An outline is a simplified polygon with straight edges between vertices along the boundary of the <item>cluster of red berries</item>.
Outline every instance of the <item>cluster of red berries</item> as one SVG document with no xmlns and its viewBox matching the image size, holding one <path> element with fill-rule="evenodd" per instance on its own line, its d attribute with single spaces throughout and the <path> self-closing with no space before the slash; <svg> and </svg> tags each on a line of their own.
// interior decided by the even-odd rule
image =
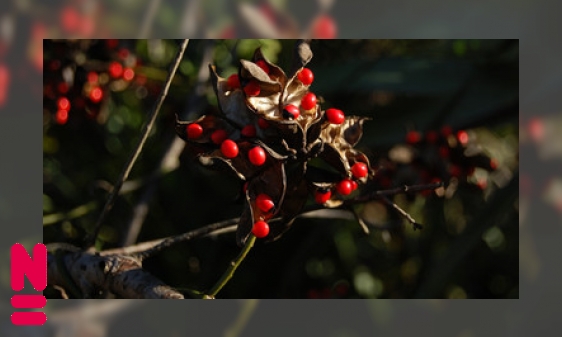
<svg viewBox="0 0 562 337">
<path fill-rule="evenodd" d="M 391 157 L 387 163 L 383 164 L 384 168 L 379 170 L 374 182 L 378 184 L 378 188 L 389 188 L 394 185 L 435 183 L 442 181 L 447 183 L 454 179 L 463 184 L 472 184 L 483 191 L 487 186 L 487 180 L 482 178 L 470 179 L 474 174 L 477 167 L 489 171 L 495 171 L 498 167 L 498 161 L 481 152 L 477 152 L 477 147 L 469 151 L 471 155 L 467 155 L 467 149 L 475 139 L 469 131 L 461 129 L 455 130 L 451 127 L 446 125 L 439 130 L 430 130 L 424 133 L 413 129 L 406 133 L 405 142 L 413 149 L 411 161 L 404 163 L 393 162 Z M 424 195 L 429 195 L 433 192 L 429 190 L 420 192 Z M 393 182 L 391 177 L 401 180 Z"/>
<path fill-rule="evenodd" d="M 45 57 L 44 88 L 43 92 L 46 110 L 53 112 L 53 121 L 62 125 L 67 123 L 71 112 L 77 114 L 83 112 L 90 118 L 95 118 L 99 112 L 100 106 L 110 87 L 114 88 L 124 88 L 136 77 L 134 69 L 138 62 L 136 57 L 126 48 L 120 46 L 119 40 L 96 40 L 88 43 L 84 42 L 62 41 L 47 41 L 45 48 L 46 52 Z M 82 62 L 77 61 L 83 55 L 96 55 L 98 59 L 104 60 L 104 66 L 95 65 L 90 67 Z M 117 81 L 126 85 L 115 85 Z"/>
<path fill-rule="evenodd" d="M 205 115 L 194 121 L 177 121 L 176 132 L 182 139 L 186 140 L 192 153 L 196 153 L 201 163 L 216 169 L 227 169 L 237 175 L 244 183 L 243 191 L 246 201 L 237 233 L 238 244 L 243 244 L 250 233 L 259 238 L 277 239 L 287 230 L 306 202 L 308 194 L 312 193 L 315 201 L 328 207 L 336 207 L 372 175 L 368 158 L 354 148 L 362 134 L 362 124 L 366 118 L 353 116 L 346 116 L 342 110 L 334 108 L 322 110 L 314 93 L 308 90 L 314 81 L 313 71 L 305 66 L 313 55 L 305 42 L 300 42 L 304 51 L 301 55 L 301 67 L 289 77 L 276 65 L 269 62 L 257 48 L 252 61 L 240 60 L 239 72 L 226 78 L 220 77 L 211 65 L 212 84 L 217 96 L 220 110 L 217 115 Z M 331 166 L 332 170 L 309 166 L 309 160 L 318 157 Z M 280 223 L 272 226 L 267 222 L 275 217 L 281 218 Z"/>
</svg>

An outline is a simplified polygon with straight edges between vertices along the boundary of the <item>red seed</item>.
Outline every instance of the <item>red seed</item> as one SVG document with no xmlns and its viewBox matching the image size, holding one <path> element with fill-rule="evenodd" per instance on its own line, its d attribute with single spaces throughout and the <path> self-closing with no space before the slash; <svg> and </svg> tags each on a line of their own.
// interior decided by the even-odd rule
<svg viewBox="0 0 562 337">
<path fill-rule="evenodd" d="M 188 139 L 195 139 L 199 138 L 202 134 L 203 133 L 203 129 L 200 125 L 196 123 L 191 123 L 193 124 L 190 124 L 186 127 L 186 131 Z"/>
<path fill-rule="evenodd" d="M 311 70 L 307 68 L 303 68 L 297 75 L 298 80 L 305 85 L 309 86 L 313 82 L 314 78 L 313 72 Z"/>
<path fill-rule="evenodd" d="M 337 35 L 337 27 L 336 23 L 332 17 L 327 15 L 321 15 L 314 21 L 312 31 L 312 37 L 319 39 L 334 39 Z"/>
<path fill-rule="evenodd" d="M 315 193 L 315 199 L 316 203 L 320 204 L 324 204 L 325 203 L 331 198 L 331 191 L 329 190 L 324 191 L 322 190 L 317 190 Z"/>
<path fill-rule="evenodd" d="M 344 179 L 336 184 L 336 189 L 338 193 L 345 196 L 345 195 L 349 195 L 353 190 L 353 185 L 351 180 L 349 179 Z"/>
<path fill-rule="evenodd" d="M 418 131 L 412 130 L 413 131 L 409 131 L 406 136 L 406 142 L 409 144 L 414 144 L 418 143 L 421 139 L 421 135 Z"/>
<path fill-rule="evenodd" d="M 293 120 L 297 119 L 300 115 L 300 112 L 298 107 L 292 104 L 289 104 L 284 107 L 283 113 L 283 117 L 287 119 Z"/>
<path fill-rule="evenodd" d="M 256 129 L 254 125 L 250 124 L 244 126 L 241 131 L 241 135 L 245 137 L 251 138 L 256 136 Z"/>
<path fill-rule="evenodd" d="M 228 136 L 227 132 L 223 129 L 216 129 L 211 135 L 211 140 L 216 144 L 222 144 L 222 142 L 228 138 Z"/>
<path fill-rule="evenodd" d="M 258 146 L 257 146 L 253 148 L 248 152 L 248 157 L 251 163 L 256 166 L 260 166 L 264 164 L 266 160 L 266 153 L 264 149 Z"/>
<path fill-rule="evenodd" d="M 90 93 L 90 100 L 95 103 L 99 103 L 102 100 L 103 96 L 103 92 L 101 88 L 97 87 L 96 87 L 92 89 Z"/>
<path fill-rule="evenodd" d="M 57 105 L 59 109 L 60 110 L 70 110 L 70 102 L 66 97 L 62 97 L 57 101 Z"/>
<path fill-rule="evenodd" d="M 302 98 L 301 103 L 301 107 L 305 110 L 310 110 L 316 107 L 317 99 L 315 94 L 309 92 Z"/>
<path fill-rule="evenodd" d="M 58 110 L 55 116 L 55 119 L 57 123 L 62 125 L 67 123 L 68 117 L 68 111 L 66 110 Z"/>
<path fill-rule="evenodd" d="M 334 108 L 330 108 L 326 110 L 326 116 L 328 121 L 333 124 L 342 124 L 345 120 L 345 115 L 343 111 L 339 109 Z"/>
<path fill-rule="evenodd" d="M 256 238 L 262 238 L 266 237 L 269 233 L 269 227 L 267 223 L 263 221 L 259 221 L 253 224 L 252 233 Z"/>
<path fill-rule="evenodd" d="M 122 76 L 123 72 L 123 66 L 118 62 L 111 62 L 110 66 L 109 67 L 109 72 L 110 76 L 114 78 L 118 78 Z"/>
<path fill-rule="evenodd" d="M 445 137 L 446 137 L 450 136 L 453 132 L 452 127 L 451 127 L 447 125 L 445 126 L 443 126 L 441 130 L 441 134 Z"/>
<path fill-rule="evenodd" d="M 234 158 L 238 155 L 239 151 L 238 146 L 235 142 L 229 139 L 222 141 L 221 147 L 221 151 L 224 156 L 228 158 Z"/>
<path fill-rule="evenodd" d="M 268 74 L 269 74 L 270 70 L 269 65 L 263 60 L 259 60 L 255 62 L 262 70 Z"/>
<path fill-rule="evenodd" d="M 467 132 L 463 130 L 457 132 L 457 138 L 462 145 L 466 145 L 467 144 L 469 140 L 469 136 Z"/>
<path fill-rule="evenodd" d="M 258 82 L 254 80 L 252 80 L 244 87 L 244 91 L 247 96 L 257 96 L 260 94 L 261 90 L 260 86 Z"/>
<path fill-rule="evenodd" d="M 131 68 L 126 68 L 124 71 L 123 75 L 123 79 L 127 80 L 125 81 L 130 81 L 134 78 L 135 74 L 134 70 Z"/>
<path fill-rule="evenodd" d="M 357 162 L 352 166 L 351 171 L 354 177 L 358 179 L 365 177 L 368 173 L 368 168 L 366 164 L 362 162 Z"/>
<path fill-rule="evenodd" d="M 264 194 L 259 194 L 256 198 L 256 204 L 257 206 L 261 211 L 266 213 L 272 210 L 274 206 L 274 202 L 273 201 L 268 195 Z"/>
<path fill-rule="evenodd" d="M 232 90 L 240 88 L 240 83 L 239 79 L 238 74 L 233 74 L 229 76 L 227 80 L 227 86 Z"/>
<path fill-rule="evenodd" d="M 265 129 L 269 128 L 269 124 L 265 119 L 261 118 L 259 118 L 258 121 L 258 125 L 261 129 Z"/>
</svg>

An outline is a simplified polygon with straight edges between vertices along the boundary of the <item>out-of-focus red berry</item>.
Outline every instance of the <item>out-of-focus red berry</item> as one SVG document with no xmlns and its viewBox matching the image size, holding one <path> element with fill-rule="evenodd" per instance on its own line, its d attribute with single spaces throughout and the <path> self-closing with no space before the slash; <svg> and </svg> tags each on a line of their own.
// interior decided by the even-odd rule
<svg viewBox="0 0 562 337">
<path fill-rule="evenodd" d="M 321 15 L 316 18 L 312 26 L 312 37 L 319 39 L 332 39 L 336 38 L 337 34 L 337 24 L 331 16 L 325 15 Z"/>
<path fill-rule="evenodd" d="M 75 8 L 71 7 L 64 7 L 60 13 L 60 21 L 63 29 L 67 32 L 76 32 L 80 26 L 81 18 L 79 12 Z"/>
</svg>

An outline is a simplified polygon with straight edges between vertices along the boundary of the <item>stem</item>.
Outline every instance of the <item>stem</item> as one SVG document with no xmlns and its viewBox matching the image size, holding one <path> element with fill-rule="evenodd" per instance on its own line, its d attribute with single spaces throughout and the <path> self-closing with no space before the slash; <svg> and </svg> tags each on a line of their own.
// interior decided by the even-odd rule
<svg viewBox="0 0 562 337">
<path fill-rule="evenodd" d="M 114 186 L 112 192 L 107 200 L 101 213 L 97 221 L 93 232 L 86 241 L 86 248 L 94 244 L 106 216 L 113 206 L 116 198 L 124 182 L 127 178 L 132 169 L 133 166 L 141 152 L 144 145 L 154 125 L 156 119 L 169 90 L 173 78 L 178 68 L 189 41 L 189 39 L 185 39 L 179 49 L 173 62 L 170 67 L 169 73 L 164 86 L 150 114 L 147 122 L 144 126 L 142 132 L 141 137 L 130 156 Z"/>
<path fill-rule="evenodd" d="M 385 196 L 382 200 L 390 206 L 394 208 L 394 209 L 408 220 L 412 225 L 414 230 L 423 228 L 423 226 L 415 221 L 412 216 L 396 204 L 386 197 Z"/>
<path fill-rule="evenodd" d="M 242 307 L 240 310 L 237 318 L 232 325 L 226 329 L 224 333 L 224 337 L 238 337 L 244 329 L 254 312 L 259 300 L 255 299 L 249 299 L 244 302 Z"/>
<path fill-rule="evenodd" d="M 239 222 L 240 218 L 234 218 L 208 225 L 189 232 L 184 233 L 180 235 L 143 243 L 133 246 L 126 247 L 116 250 L 114 250 L 110 253 L 114 253 L 117 251 L 122 254 L 133 254 L 138 253 L 136 257 L 140 259 L 141 261 L 156 254 L 157 253 L 173 245 L 190 240 L 197 237 L 205 235 L 220 229 L 235 225 Z M 104 254 L 111 251 L 105 251 Z"/>
<path fill-rule="evenodd" d="M 223 275 L 210 291 L 208 295 L 214 298 L 218 293 L 228 282 L 232 277 L 234 273 L 239 266 L 245 258 L 253 246 L 256 239 L 256 237 L 252 234 L 246 242 L 242 250 L 236 258 L 235 260 L 231 261 L 230 265 Z"/>
</svg>

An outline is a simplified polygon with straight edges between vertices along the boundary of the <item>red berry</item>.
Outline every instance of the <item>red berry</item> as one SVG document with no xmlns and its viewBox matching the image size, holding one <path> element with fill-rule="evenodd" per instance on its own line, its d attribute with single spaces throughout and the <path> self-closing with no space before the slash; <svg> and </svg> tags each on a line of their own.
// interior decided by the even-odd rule
<svg viewBox="0 0 562 337">
<path fill-rule="evenodd" d="M 256 204 L 257 206 L 261 211 L 266 213 L 273 209 L 274 205 L 273 201 L 268 195 L 264 194 L 259 194 L 256 198 Z"/>
<path fill-rule="evenodd" d="M 461 168 L 457 165 L 451 165 L 450 169 L 449 167 L 449 172 L 453 177 L 457 177 L 457 178 L 461 176 L 462 172 Z"/>
<path fill-rule="evenodd" d="M 99 103 L 102 100 L 103 96 L 103 92 L 101 88 L 97 87 L 96 87 L 92 89 L 90 93 L 90 100 L 95 103 Z"/>
<path fill-rule="evenodd" d="M 135 74 L 134 70 L 130 68 L 126 68 L 124 71 L 123 75 L 123 79 L 127 80 L 125 81 L 130 81 L 134 78 Z"/>
<path fill-rule="evenodd" d="M 316 105 L 317 101 L 316 95 L 313 93 L 308 92 L 302 99 L 301 102 L 301 106 L 302 106 L 304 110 L 309 110 L 313 109 Z"/>
<path fill-rule="evenodd" d="M 313 24 L 312 33 L 312 38 L 325 39 L 332 39 L 336 37 L 337 33 L 337 26 L 333 18 L 327 15 L 322 15 L 317 18 Z"/>
<path fill-rule="evenodd" d="M 535 117 L 528 121 L 528 123 L 529 135 L 534 142 L 539 142 L 543 140 L 544 136 L 544 123 L 542 119 Z"/>
<path fill-rule="evenodd" d="M 446 137 L 450 136 L 453 132 L 452 128 L 450 126 L 447 125 L 443 127 L 442 126 L 441 133 L 444 137 Z"/>
<path fill-rule="evenodd" d="M 298 107 L 292 104 L 288 104 L 290 105 L 286 105 L 283 110 L 283 117 L 286 119 L 294 120 L 298 118 L 300 116 L 300 112 Z"/>
<path fill-rule="evenodd" d="M 421 139 L 421 135 L 418 131 L 412 130 L 413 131 L 409 131 L 406 136 L 406 142 L 410 144 L 414 144 L 418 143 Z"/>
<path fill-rule="evenodd" d="M 269 127 L 269 123 L 264 119 L 263 118 L 259 118 L 258 121 L 258 126 L 262 129 L 267 129 Z"/>
<path fill-rule="evenodd" d="M 264 164 L 266 160 L 266 153 L 264 149 L 258 146 L 257 146 L 253 148 L 248 152 L 248 157 L 251 163 L 256 166 L 260 166 Z"/>
<path fill-rule="evenodd" d="M 298 72 L 297 77 L 300 82 L 308 86 L 313 82 L 314 78 L 313 72 L 311 70 L 307 68 L 303 68 L 302 70 Z"/>
<path fill-rule="evenodd" d="M 327 202 L 331 197 L 331 191 L 329 190 L 324 190 L 320 189 L 315 192 L 315 199 L 316 203 L 321 204 L 323 204 Z"/>
<path fill-rule="evenodd" d="M 256 238 L 262 238 L 266 237 L 269 233 L 269 227 L 267 223 L 263 221 L 259 221 L 253 224 L 252 233 Z"/>
<path fill-rule="evenodd" d="M 358 185 L 356 181 L 352 180 L 351 179 L 351 183 L 352 191 L 355 191 L 358 187 Z"/>
<path fill-rule="evenodd" d="M 234 158 L 238 155 L 239 151 L 238 146 L 235 142 L 229 139 L 222 141 L 221 147 L 221 151 L 224 156 L 228 158 Z"/>
<path fill-rule="evenodd" d="M 269 65 L 263 60 L 259 60 L 255 62 L 265 73 L 269 74 L 270 70 Z"/>
<path fill-rule="evenodd" d="M 432 143 L 430 144 L 435 144 L 438 140 L 439 139 L 439 135 L 437 131 L 433 131 L 433 130 L 427 132 L 426 137 L 427 142 Z"/>
<path fill-rule="evenodd" d="M 492 158 L 491 160 L 490 158 L 490 167 L 492 170 L 496 170 L 498 167 L 498 163 L 496 159 Z"/>
<path fill-rule="evenodd" d="M 258 82 L 254 80 L 252 80 L 244 87 L 244 91 L 247 96 L 256 96 L 260 94 L 261 90 L 260 86 Z"/>
<path fill-rule="evenodd" d="M 57 123 L 62 125 L 67 123 L 68 117 L 68 111 L 66 110 L 58 110 L 55 116 L 55 119 Z"/>
<path fill-rule="evenodd" d="M 111 77 L 116 78 L 120 78 L 123 73 L 123 66 L 118 62 L 111 62 L 110 66 L 109 67 L 109 73 Z"/>
<path fill-rule="evenodd" d="M 354 177 L 358 179 L 362 178 L 368 175 L 368 168 L 366 164 L 362 162 L 357 162 L 351 167 L 351 171 Z"/>
<path fill-rule="evenodd" d="M 87 78 L 88 82 L 94 84 L 98 82 L 98 74 L 96 72 L 92 71 L 87 74 Z"/>
<path fill-rule="evenodd" d="M 61 97 L 57 102 L 57 103 L 59 110 L 70 110 L 70 101 L 65 97 Z"/>
<path fill-rule="evenodd" d="M 199 138 L 202 134 L 203 133 L 203 129 L 199 124 L 195 123 L 191 124 L 190 124 L 186 127 L 186 131 L 188 139 L 195 139 Z"/>
<path fill-rule="evenodd" d="M 462 145 L 466 145 L 467 144 L 469 140 L 469 136 L 467 132 L 463 130 L 457 132 L 457 138 Z"/>
<path fill-rule="evenodd" d="M 245 137 L 251 138 L 256 136 L 256 129 L 254 125 L 250 124 L 244 126 L 241 131 L 241 135 Z"/>
<path fill-rule="evenodd" d="M 238 74 L 233 74 L 229 76 L 227 80 L 227 86 L 232 90 L 239 88 L 240 88 L 240 83 L 239 79 Z"/>
<path fill-rule="evenodd" d="M 351 180 L 349 179 L 344 179 L 336 184 L 336 189 L 339 194 L 344 195 L 349 195 L 353 190 L 353 185 Z"/>
<path fill-rule="evenodd" d="M 65 7 L 61 12 L 61 17 L 60 18 L 62 25 L 63 29 L 64 29 L 68 32 L 75 32 L 79 26 L 81 18 L 80 19 L 80 14 L 78 11 L 71 7 Z"/>
<path fill-rule="evenodd" d="M 211 139 L 216 145 L 220 144 L 225 140 L 229 137 L 228 136 L 227 132 L 223 129 L 216 129 L 211 135 Z"/>
<path fill-rule="evenodd" d="M 68 92 L 68 86 L 66 82 L 60 82 L 57 87 L 58 91 L 63 94 Z"/>
<path fill-rule="evenodd" d="M 343 111 L 338 109 L 332 108 L 330 108 L 326 110 L 326 116 L 329 122 L 333 124 L 342 124 L 345 120 L 345 116 Z"/>
</svg>

